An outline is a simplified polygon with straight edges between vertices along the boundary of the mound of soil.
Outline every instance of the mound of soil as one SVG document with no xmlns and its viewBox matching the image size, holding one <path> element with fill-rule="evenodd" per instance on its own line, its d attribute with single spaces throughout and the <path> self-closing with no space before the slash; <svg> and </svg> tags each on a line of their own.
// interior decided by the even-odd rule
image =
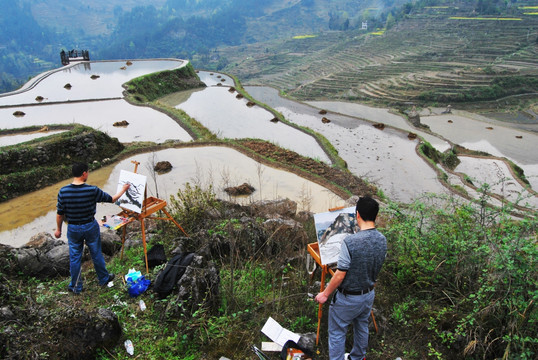
<svg viewBox="0 0 538 360">
<path fill-rule="evenodd" d="M 228 187 L 224 189 L 225 192 L 232 196 L 241 196 L 248 195 L 252 194 L 255 190 L 255 188 L 249 184 L 247 183 L 242 183 L 244 184 L 234 187 Z"/>
<path fill-rule="evenodd" d="M 114 121 L 113 126 L 117 127 L 128 126 L 129 124 L 130 123 L 125 120 L 121 120 L 123 121 L 115 122 Z"/>
<path fill-rule="evenodd" d="M 157 173 L 162 174 L 169 172 L 172 168 L 173 167 L 171 163 L 168 161 L 160 161 L 155 165 L 154 169 Z"/>
<path fill-rule="evenodd" d="M 304 157 L 292 151 L 280 148 L 273 144 L 265 142 L 253 140 L 244 140 L 239 143 L 247 148 L 274 161 L 273 166 L 276 164 L 307 179 L 329 188 L 337 194 L 345 198 L 350 196 L 344 189 L 355 195 L 375 194 L 377 190 L 373 185 L 369 185 L 359 178 L 348 171 L 332 167 L 331 165 L 316 161 L 316 160 Z"/>
</svg>

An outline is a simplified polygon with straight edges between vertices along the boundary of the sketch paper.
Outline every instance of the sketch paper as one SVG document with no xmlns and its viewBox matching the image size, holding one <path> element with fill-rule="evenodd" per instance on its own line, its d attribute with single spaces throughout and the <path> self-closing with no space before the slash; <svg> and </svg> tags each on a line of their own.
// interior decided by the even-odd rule
<svg viewBox="0 0 538 360">
<path fill-rule="evenodd" d="M 276 344 L 278 343 L 272 342 L 262 342 L 261 345 L 261 349 L 262 351 L 273 352 L 279 352 L 282 350 L 283 346 Z"/>
<path fill-rule="evenodd" d="M 130 172 L 121 169 L 120 173 L 117 191 L 121 190 L 124 184 L 129 183 L 131 184 L 130 188 L 120 197 L 116 203 L 123 208 L 133 211 L 137 213 L 141 213 L 143 204 L 146 184 L 146 176 L 131 172 Z"/>
<path fill-rule="evenodd" d="M 284 328 L 276 321 L 271 317 L 269 317 L 261 331 L 270 339 L 274 342 L 283 347 L 288 340 L 292 340 L 297 344 L 301 336 Z"/>
<path fill-rule="evenodd" d="M 345 237 L 358 231 L 359 229 L 356 222 L 355 213 L 355 207 L 350 207 L 334 211 L 314 214 L 314 218 L 321 261 L 322 265 L 337 263 L 340 251 L 341 243 Z"/>
</svg>

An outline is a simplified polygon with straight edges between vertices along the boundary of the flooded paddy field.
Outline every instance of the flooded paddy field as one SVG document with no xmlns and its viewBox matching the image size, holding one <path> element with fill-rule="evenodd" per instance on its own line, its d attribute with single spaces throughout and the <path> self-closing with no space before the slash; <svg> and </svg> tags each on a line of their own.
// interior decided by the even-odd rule
<svg viewBox="0 0 538 360">
<path fill-rule="evenodd" d="M 493 156 L 509 159 L 524 170 L 525 175 L 534 190 L 538 189 L 538 134 L 492 123 L 491 120 L 479 115 L 457 110 L 450 114 L 436 114 L 421 117 L 422 123 L 428 125 L 432 131 L 441 135 L 445 138 L 468 149 L 485 152 Z M 495 176 L 489 181 L 495 183 Z"/>
<path fill-rule="evenodd" d="M 312 129 L 327 138 L 346 162 L 350 171 L 356 175 L 364 178 L 378 186 L 389 198 L 395 201 L 409 202 L 427 193 L 447 193 L 447 189 L 438 181 L 436 172 L 423 160 L 416 153 L 417 140 L 410 140 L 405 132 L 387 127 L 383 131 L 375 128 L 372 122 L 366 121 L 362 118 L 334 113 L 320 115 L 318 109 L 308 105 L 295 102 L 281 98 L 275 89 L 264 87 L 246 87 L 247 91 L 254 97 L 274 108 L 285 116 L 289 121 Z M 392 114 L 384 111 L 376 114 L 376 122 L 387 117 L 397 121 Z M 322 123 L 322 117 L 328 118 L 330 123 Z"/>
<path fill-rule="evenodd" d="M 338 151 L 352 173 L 373 183 L 393 201 L 410 202 L 429 193 L 446 194 L 450 192 L 438 179 L 435 170 L 415 152 L 420 138 L 407 137 L 409 133 L 418 134 L 440 151 L 450 149 L 452 143 L 507 158 L 523 168 L 533 187 L 538 188 L 538 164 L 535 134 L 498 125 L 478 115 L 458 111 L 444 116 L 439 109 L 430 109 L 421 115 L 422 122 L 430 126 L 432 133 L 418 131 L 403 118 L 384 109 L 378 109 L 359 104 L 332 102 L 312 102 L 308 104 L 291 101 L 280 97 L 277 90 L 266 87 L 245 87 L 247 91 L 257 100 L 270 106 L 294 124 L 311 129 L 327 138 Z M 211 186 L 219 198 L 247 203 L 262 199 L 269 200 L 287 197 L 297 202 L 300 209 L 318 212 L 343 204 L 343 199 L 325 188 L 289 172 L 265 166 L 231 148 L 218 146 L 169 149 L 135 156 L 91 173 L 89 183 L 103 187 L 108 193 L 115 193 L 120 169 L 133 171 L 132 159 L 141 162 L 138 172 L 147 175 L 149 194 L 167 199 L 188 183 Z M 129 72 L 120 68 L 125 62 L 107 62 L 98 79 L 93 80 L 87 75 L 95 72 L 96 68 L 80 70 L 84 75 L 76 74 L 72 83 L 91 81 L 83 87 L 89 92 L 77 95 L 79 99 L 90 99 L 97 94 L 91 86 L 101 80 L 119 91 L 106 95 L 119 97 L 108 101 L 104 97 L 89 101 L 22 106 L 37 94 L 28 95 L 24 91 L 0 98 L 8 105 L 8 98 L 17 99 L 12 105 L 0 106 L 0 129 L 10 129 L 39 125 L 80 123 L 105 132 L 123 142 L 150 141 L 161 143 L 167 140 L 192 141 L 191 137 L 170 117 L 151 108 L 131 105 L 121 98 L 121 83 L 130 80 L 120 78 Z M 313 137 L 302 131 L 274 119 L 274 113 L 250 103 L 230 88 L 234 80 L 226 75 L 199 71 L 199 75 L 208 88 L 171 94 L 159 101 L 183 110 L 221 138 L 260 138 L 324 163 L 330 163 L 330 159 Z M 0 204 L 0 242 L 17 246 L 24 244 L 33 235 L 41 231 L 54 232 L 56 196 L 59 188 L 72 180 L 69 180 Z M 461 179 L 465 176 L 472 178 L 478 188 L 483 181 L 492 184 L 492 192 L 513 201 L 523 197 L 530 208 L 536 208 L 538 198 L 516 182 L 503 161 L 461 156 L 462 162 L 455 171 L 464 175 L 448 174 L 448 183 L 465 189 L 472 198 L 479 198 L 477 191 Z M 50 73 L 40 81 L 33 80 L 33 86 L 25 86 L 29 93 L 43 86 L 55 88 L 70 77 L 63 70 Z M 224 187 L 241 185 L 246 182 L 257 189 L 251 196 L 233 199 L 224 191 Z M 0 136 L 0 147 L 30 140 L 30 134 Z M 158 176 L 150 169 L 157 161 L 170 161 L 173 166 L 172 172 Z M 118 212 L 117 205 L 103 204 L 98 207 L 98 217 Z M 117 127 L 112 124 L 124 120 L 130 124 L 125 127 Z M 23 117 L 14 117 L 13 112 L 20 109 L 26 113 Z M 490 203 L 501 206 L 503 201 L 493 198 Z M 179 62 L 171 61 L 165 67 L 178 66 Z M 387 125 L 381 129 L 374 127 L 378 122 Z M 319 114 L 321 109 L 328 111 L 323 115 Z M 112 75 L 106 80 L 107 70 Z M 496 187 L 502 177 L 503 183 Z"/>
<path fill-rule="evenodd" d="M 140 162 L 137 173 L 147 176 L 148 196 L 157 196 L 167 200 L 188 182 L 192 185 L 198 184 L 206 189 L 210 184 L 219 198 L 246 204 L 260 200 L 269 200 L 288 198 L 298 203 L 298 210 L 306 210 L 314 212 L 322 212 L 332 207 L 343 206 L 344 200 L 324 187 L 291 173 L 263 165 L 235 150 L 227 147 L 212 146 L 208 147 L 194 147 L 162 150 L 157 152 L 140 154 L 126 159 L 116 164 L 91 172 L 88 183 L 99 186 L 112 195 L 116 192 L 120 170 L 133 171 L 133 160 Z M 60 187 L 71 182 L 70 179 L 46 188 L 0 204 L 0 243 L 16 246 L 22 246 L 36 233 L 44 231 L 53 233 L 55 226 L 55 210 L 57 193 Z M 227 187 L 240 185 L 246 182 L 250 184 L 257 190 L 250 196 L 232 198 L 223 190 Z M 120 212 L 119 208 L 112 204 L 100 204 L 97 208 L 96 218 Z M 151 166 L 159 161 L 169 161 L 173 167 L 170 172 L 160 175 L 154 173 Z"/>
<path fill-rule="evenodd" d="M 461 163 L 455 168 L 455 172 L 467 175 L 471 181 L 479 187 L 487 183 L 491 192 L 498 195 L 511 202 L 517 204 L 530 208 L 538 209 L 538 198 L 527 191 L 527 189 L 514 179 L 508 166 L 503 161 L 495 159 L 484 159 L 466 156 L 459 156 Z"/>
<path fill-rule="evenodd" d="M 327 163 L 332 162 L 313 136 L 279 121 L 270 121 L 276 118 L 271 112 L 259 106 L 249 104 L 248 100 L 238 95 L 237 91 L 231 91 L 229 86 L 215 86 L 215 77 L 206 72 L 199 72 L 200 79 L 210 85 L 206 89 L 188 91 L 165 97 L 161 101 L 171 106 L 181 109 L 201 123 L 220 138 L 253 138 L 266 140 L 283 148 L 292 150 L 304 156 L 320 160 Z"/>
<path fill-rule="evenodd" d="M 53 104 L 36 106 L 16 107 L 26 114 L 22 117 L 14 117 L 12 108 L 0 108 L 0 129 L 7 129 L 19 128 L 37 125 L 42 126 L 52 124 L 70 124 L 79 123 L 107 133 L 110 137 L 116 137 L 121 142 L 144 141 L 151 141 L 161 143 L 169 139 L 184 141 L 189 141 L 193 138 L 174 120 L 167 115 L 148 107 L 135 106 L 122 99 L 117 100 L 95 101 L 61 104 Z M 124 120 L 128 122 L 128 126 L 114 126 L 114 122 L 120 122 Z"/>
<path fill-rule="evenodd" d="M 35 139 L 43 137 L 55 135 L 63 132 L 67 130 L 48 130 L 46 131 L 37 131 L 29 133 L 21 134 L 14 134 L 0 135 L 0 147 L 5 146 L 14 145 L 25 142 Z"/>
<path fill-rule="evenodd" d="M 9 93 L 0 94 L 0 106 L 13 106 L 25 104 L 45 104 L 51 102 L 60 102 L 93 99 L 122 98 L 123 84 L 134 78 L 150 73 L 177 68 L 187 63 L 181 60 L 132 60 L 128 66 L 126 61 L 97 61 L 74 63 L 55 70 L 50 71 L 40 75 L 31 80 L 20 90 Z M 43 99 L 39 101 L 35 99 L 39 97 Z M 67 83 L 71 86 L 66 87 Z"/>
</svg>

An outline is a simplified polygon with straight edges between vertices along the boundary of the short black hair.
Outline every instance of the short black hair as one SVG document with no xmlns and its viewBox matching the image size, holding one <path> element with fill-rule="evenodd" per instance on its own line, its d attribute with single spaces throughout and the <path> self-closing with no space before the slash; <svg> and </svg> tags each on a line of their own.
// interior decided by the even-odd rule
<svg viewBox="0 0 538 360">
<path fill-rule="evenodd" d="M 379 210 L 379 205 L 376 200 L 369 196 L 364 196 L 359 198 L 356 205 L 356 212 L 358 212 L 361 218 L 366 221 L 375 221 Z"/>
<path fill-rule="evenodd" d="M 88 171 L 88 165 L 87 163 L 77 162 L 78 163 L 74 163 L 72 167 L 72 175 L 75 177 L 81 177 L 84 172 Z"/>
</svg>

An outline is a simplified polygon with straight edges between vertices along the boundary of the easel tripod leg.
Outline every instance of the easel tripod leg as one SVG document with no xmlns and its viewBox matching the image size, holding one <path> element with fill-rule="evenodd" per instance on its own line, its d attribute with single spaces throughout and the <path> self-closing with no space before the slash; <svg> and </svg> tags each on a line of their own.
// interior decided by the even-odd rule
<svg viewBox="0 0 538 360">
<path fill-rule="evenodd" d="M 320 344 L 319 343 L 319 336 L 321 323 L 322 315 L 323 310 L 322 309 L 323 304 L 320 303 L 318 306 L 318 322 L 317 326 L 316 345 Z M 326 266 L 322 266 L 321 269 L 322 270 L 321 279 L 320 292 L 323 292 L 325 285 L 326 270 Z"/>
<path fill-rule="evenodd" d="M 125 239 L 126 235 L 126 226 L 125 224 L 122 228 L 122 244 L 120 260 L 124 259 L 123 258 L 124 248 Z"/>
<path fill-rule="evenodd" d="M 178 222 L 168 213 L 166 209 L 163 208 L 162 210 L 173 223 L 188 237 L 188 235 Z"/>
<path fill-rule="evenodd" d="M 143 246 L 145 258 L 146 270 L 147 274 L 149 274 L 149 269 L 147 257 L 147 251 L 146 240 L 145 229 L 144 218 L 140 219 L 141 224 L 142 236 Z"/>
</svg>

